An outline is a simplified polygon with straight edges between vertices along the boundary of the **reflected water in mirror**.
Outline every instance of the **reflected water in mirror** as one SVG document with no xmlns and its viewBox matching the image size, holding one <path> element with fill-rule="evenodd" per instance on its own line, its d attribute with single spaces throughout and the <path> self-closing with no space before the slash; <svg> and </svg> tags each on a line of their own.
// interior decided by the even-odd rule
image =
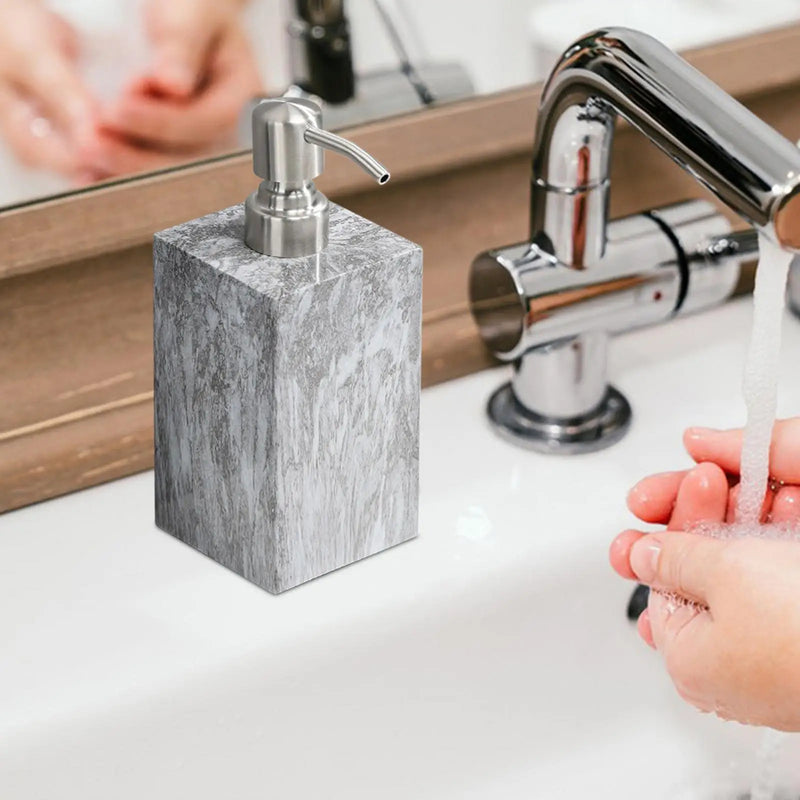
<svg viewBox="0 0 800 800">
<path fill-rule="evenodd" d="M 800 0 L 663 0 L 658 5 L 631 0 L 427 0 L 423 3 L 404 0 L 170 0 L 2 0 L 0 8 L 0 208 L 109 181 L 235 152 L 250 147 L 249 110 L 258 98 L 288 94 L 320 99 L 326 127 L 333 130 L 542 80 L 562 49 L 579 35 L 611 22 L 652 32 L 673 49 L 683 50 L 786 25 L 800 19 Z"/>
</svg>

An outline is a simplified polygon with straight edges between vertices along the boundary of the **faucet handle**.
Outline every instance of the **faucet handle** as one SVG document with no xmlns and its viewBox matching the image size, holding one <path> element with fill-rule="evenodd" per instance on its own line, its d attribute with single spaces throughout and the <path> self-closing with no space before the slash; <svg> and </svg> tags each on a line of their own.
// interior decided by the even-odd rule
<svg viewBox="0 0 800 800">
<path fill-rule="evenodd" d="M 606 348 L 609 335 L 664 321 L 719 304 L 731 294 L 739 277 L 739 263 L 757 248 L 757 236 L 747 232 L 730 233 L 728 220 L 707 201 L 694 200 L 609 222 L 608 251 L 602 262 L 589 273 L 553 262 L 552 255 L 527 242 L 482 253 L 473 262 L 470 277 L 470 308 L 481 335 L 496 357 L 515 364 L 512 380 L 491 397 L 487 410 L 492 423 L 503 437 L 539 452 L 560 453 L 588 452 L 613 443 L 626 431 L 630 415 L 629 403 L 606 381 Z"/>
</svg>

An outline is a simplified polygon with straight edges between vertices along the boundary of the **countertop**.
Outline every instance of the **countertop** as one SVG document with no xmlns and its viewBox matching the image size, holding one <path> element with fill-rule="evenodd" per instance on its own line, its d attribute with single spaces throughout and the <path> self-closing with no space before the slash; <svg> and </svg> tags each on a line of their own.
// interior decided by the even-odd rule
<svg viewBox="0 0 800 800">
<path fill-rule="evenodd" d="M 0 797 L 12 800 L 31 798 L 252 797 L 324 796 L 374 796 L 370 781 L 385 772 L 394 776 L 382 797 L 421 797 L 419 785 L 431 786 L 431 797 L 463 797 L 514 748 L 492 727 L 497 754 L 468 727 L 491 703 L 510 716 L 515 704 L 477 668 L 483 658 L 505 658 L 497 639 L 504 624 L 480 625 L 493 608 L 505 609 L 503 618 L 550 603 L 549 589 L 585 573 L 620 610 L 630 589 L 609 572 L 604 557 L 612 535 L 632 522 L 624 506 L 626 489 L 642 474 L 688 464 L 680 443 L 681 429 L 690 424 L 726 426 L 743 422 L 739 375 L 749 330 L 750 300 L 746 297 L 704 314 L 616 338 L 611 345 L 610 378 L 631 399 L 635 417 L 630 436 L 608 451 L 577 457 L 540 456 L 508 445 L 491 433 L 483 411 L 487 396 L 509 371 L 500 367 L 422 392 L 421 517 L 419 538 L 278 596 L 269 595 L 157 529 L 153 522 L 153 475 L 149 472 L 7 514 L 0 519 Z M 786 314 L 780 408 L 784 415 L 800 411 L 800 322 Z M 457 727 L 431 741 L 425 715 L 455 688 L 466 717 L 447 715 Z M 535 625 L 545 650 L 560 646 L 559 631 L 520 615 L 520 625 Z M 424 762 L 399 779 L 392 755 L 403 763 Z M 386 685 L 413 689 L 413 701 L 385 691 Z M 542 656 L 534 646 L 524 651 L 530 668 Z M 618 637 L 626 649 L 629 636 L 620 614 Z M 443 749 L 433 761 L 424 760 L 437 740 Z M 458 740 L 458 769 L 446 760 Z M 358 755 L 373 746 L 385 759 Z"/>
</svg>

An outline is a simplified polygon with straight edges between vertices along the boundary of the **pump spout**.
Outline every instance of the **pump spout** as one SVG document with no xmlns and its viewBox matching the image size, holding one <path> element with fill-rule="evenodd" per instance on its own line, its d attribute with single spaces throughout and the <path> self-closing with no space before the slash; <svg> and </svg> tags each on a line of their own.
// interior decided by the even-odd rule
<svg viewBox="0 0 800 800">
<path fill-rule="evenodd" d="M 598 263 L 605 252 L 610 160 L 615 118 L 618 113 L 735 211 L 787 250 L 800 251 L 800 150 L 656 39 L 626 28 L 605 28 L 583 37 L 566 50 L 551 74 L 542 94 L 534 145 L 531 208 L 531 241 L 567 266 L 582 269 Z"/>
<path fill-rule="evenodd" d="M 360 166 L 381 185 L 389 180 L 389 173 L 383 165 L 354 143 L 322 129 L 322 114 L 318 105 L 309 100 L 298 98 L 277 98 L 259 103 L 252 111 L 253 147 L 253 166 L 255 174 L 264 179 L 257 190 L 247 198 L 245 205 L 245 243 L 252 249 L 262 254 L 284 258 L 294 258 L 318 254 L 328 245 L 329 205 L 327 198 L 315 187 L 314 179 L 324 171 L 324 149 L 345 155 Z"/>
<path fill-rule="evenodd" d="M 388 182 L 390 178 L 390 174 L 384 166 L 368 153 L 351 141 L 315 126 L 309 126 L 305 131 L 304 137 L 306 142 L 319 146 L 349 158 L 382 185 Z"/>
</svg>

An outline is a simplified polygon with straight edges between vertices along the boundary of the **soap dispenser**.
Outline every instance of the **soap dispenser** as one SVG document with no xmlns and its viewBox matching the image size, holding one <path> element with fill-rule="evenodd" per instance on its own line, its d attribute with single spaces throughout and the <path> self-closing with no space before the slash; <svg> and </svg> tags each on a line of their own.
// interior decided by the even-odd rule
<svg viewBox="0 0 800 800">
<path fill-rule="evenodd" d="M 254 172 L 264 180 L 246 202 L 156 234 L 154 248 L 155 449 L 155 510 L 157 526 L 270 592 L 277 593 L 415 537 L 417 533 L 421 330 L 422 251 L 417 245 L 327 200 L 312 182 L 323 170 L 325 148 L 350 157 L 382 184 L 390 174 L 357 145 L 321 129 L 321 111 L 313 102 L 299 99 L 277 99 L 260 102 L 252 115 Z"/>
</svg>

